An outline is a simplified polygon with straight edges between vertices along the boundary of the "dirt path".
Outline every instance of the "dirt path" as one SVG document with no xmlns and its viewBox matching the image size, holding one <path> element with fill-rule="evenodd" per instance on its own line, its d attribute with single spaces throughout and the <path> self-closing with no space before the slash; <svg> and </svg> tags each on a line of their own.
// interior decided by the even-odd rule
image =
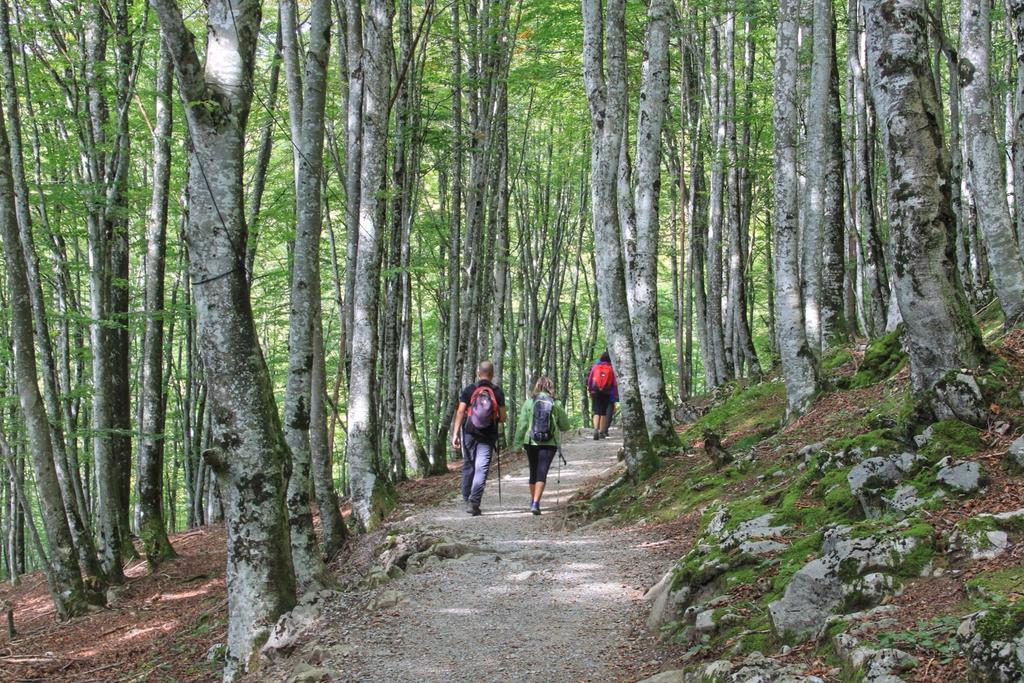
<svg viewBox="0 0 1024 683">
<path fill-rule="evenodd" d="M 616 466 L 616 454 L 622 443 L 614 437 L 600 442 L 578 439 L 563 446 L 568 465 L 561 468 L 560 486 L 553 466 L 541 516 L 529 515 L 528 471 L 503 472 L 501 505 L 494 471 L 484 497 L 482 517 L 465 514 L 460 497 L 418 512 L 397 525 L 402 531 L 412 528 L 478 549 L 459 558 L 425 565 L 374 590 L 348 591 L 325 609 L 328 626 L 272 673 L 276 680 L 405 681 L 608 681 L 636 680 L 641 670 L 658 671 L 658 662 L 651 659 L 651 639 L 642 629 L 642 592 L 665 570 L 666 560 L 646 546 L 648 539 L 636 532 L 605 529 L 568 529 L 563 516 L 566 499 L 592 479 L 606 477 Z"/>
</svg>

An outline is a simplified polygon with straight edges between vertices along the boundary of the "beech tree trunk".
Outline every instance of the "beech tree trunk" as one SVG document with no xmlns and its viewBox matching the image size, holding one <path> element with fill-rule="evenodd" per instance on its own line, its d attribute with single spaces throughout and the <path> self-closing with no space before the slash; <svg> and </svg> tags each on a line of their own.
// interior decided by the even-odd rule
<svg viewBox="0 0 1024 683">
<path fill-rule="evenodd" d="M 362 168 L 353 313 L 351 367 L 349 384 L 347 454 L 354 516 L 361 528 L 369 530 L 381 522 L 388 508 L 387 481 L 378 461 L 379 433 L 376 422 L 378 335 L 378 313 L 381 246 L 384 232 L 381 190 L 384 186 L 387 151 L 387 121 L 390 90 L 393 6 L 391 0 L 367 0 L 362 51 L 365 89 L 361 142 L 362 152 Z"/>
<path fill-rule="evenodd" d="M 787 393 L 787 415 L 793 417 L 802 414 L 809 406 L 818 390 L 817 363 L 807 341 L 800 287 L 798 207 L 797 144 L 798 51 L 797 40 L 798 0 L 780 0 L 776 42 L 773 114 L 774 142 L 774 264 L 773 269 L 778 343 Z"/>
<path fill-rule="evenodd" d="M 288 69 L 288 46 L 299 39 L 287 20 L 282 27 L 285 50 L 286 77 L 290 108 L 298 107 L 299 137 L 293 141 L 296 184 L 296 228 L 293 249 L 289 326 L 288 365 L 284 411 L 284 433 L 292 458 L 287 497 L 293 562 L 296 581 L 301 591 L 316 590 L 325 585 L 326 575 L 313 526 L 311 495 L 313 491 L 310 425 L 314 355 L 314 317 L 319 314 L 320 306 L 313 301 L 320 299 L 319 254 L 322 226 L 322 207 L 321 196 L 323 161 L 324 115 L 331 20 L 329 0 L 315 0 L 311 5 L 310 25 L 304 79 L 298 80 L 298 65 Z M 282 18 L 296 15 L 295 0 L 285 0 L 281 7 Z"/>
<path fill-rule="evenodd" d="M 620 230 L 617 191 L 619 163 L 626 116 L 624 0 L 608 0 L 603 14 L 600 0 L 583 0 L 584 40 L 583 48 L 584 78 L 592 120 L 591 193 L 592 216 L 596 242 L 603 247 L 594 250 L 598 274 L 598 300 L 612 359 L 618 376 L 627 467 L 633 479 L 643 479 L 657 467 L 657 459 L 649 445 L 641 398 L 637 387 L 633 335 L 626 298 L 625 275 L 620 248 Z"/>
<path fill-rule="evenodd" d="M 0 235 L 2 239 L 10 298 L 11 334 L 13 338 L 15 377 L 19 402 L 24 418 L 33 464 L 39 508 L 50 550 L 49 567 L 46 573 L 52 598 L 59 618 L 66 619 L 81 614 L 86 608 L 86 595 L 54 464 L 48 417 L 37 382 L 37 370 L 34 347 L 31 301 L 27 283 L 25 261 L 17 226 L 7 130 L 0 115 Z"/>
<path fill-rule="evenodd" d="M 166 411 L 163 372 L 165 261 L 171 155 L 173 63 L 165 42 L 162 38 L 156 80 L 155 124 L 153 132 L 152 195 L 147 219 L 145 273 L 145 306 L 146 318 L 143 348 L 143 376 L 140 399 L 142 415 L 138 457 L 138 489 L 139 535 L 142 541 L 142 554 L 152 566 L 175 554 L 167 536 L 163 512 L 163 462 L 166 439 L 164 432 Z"/>
<path fill-rule="evenodd" d="M 254 59 L 260 19 L 260 3 L 255 0 L 211 0 L 208 6 L 205 64 L 201 63 L 175 0 L 154 0 L 153 5 L 170 48 L 193 145 L 190 155 L 188 239 L 199 348 L 202 356 L 211 418 L 212 446 L 202 454 L 219 481 L 228 537 L 227 561 L 228 625 L 225 680 L 233 680 L 258 666 L 257 647 L 265 640 L 277 618 L 295 604 L 295 587 L 285 497 L 290 456 L 275 403 L 271 379 L 258 339 L 251 308 L 245 261 L 245 221 L 243 187 L 243 141 L 251 102 Z"/>
<path fill-rule="evenodd" d="M 1002 163 L 1005 152 L 996 136 L 993 124 L 993 99 L 990 80 L 991 40 L 990 2 L 983 0 L 961 0 L 961 37 L 958 67 L 967 169 L 975 196 L 979 226 L 984 236 L 984 243 L 996 294 L 1005 316 L 1007 328 L 1024 319 L 1024 263 L 1015 237 L 1007 200 L 1007 185 Z"/>
<path fill-rule="evenodd" d="M 912 386 L 917 392 L 931 389 L 952 370 L 977 368 L 986 354 L 956 274 L 953 239 L 955 222 L 951 211 L 948 163 L 938 127 L 939 109 L 928 59 L 927 36 L 928 17 L 923 0 L 864 0 L 868 61 L 872 92 L 882 129 L 889 183 L 888 197 L 893 249 L 894 287 L 902 316 L 907 326 Z"/>
<path fill-rule="evenodd" d="M 627 301 L 632 325 L 637 377 L 647 431 L 652 445 L 670 447 L 678 442 L 674 428 L 665 387 L 659 338 L 657 272 L 660 225 L 658 206 L 660 195 L 662 132 L 668 100 L 669 72 L 668 55 L 670 24 L 673 8 L 670 0 L 653 0 L 648 9 L 648 23 L 640 92 L 640 107 L 637 118 L 636 185 L 633 197 L 626 197 L 635 204 L 635 219 L 634 240 L 625 239 Z"/>
</svg>

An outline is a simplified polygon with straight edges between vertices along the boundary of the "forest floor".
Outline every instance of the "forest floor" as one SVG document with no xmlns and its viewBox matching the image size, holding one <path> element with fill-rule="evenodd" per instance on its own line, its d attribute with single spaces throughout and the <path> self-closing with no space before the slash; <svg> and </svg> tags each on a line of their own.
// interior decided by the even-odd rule
<svg viewBox="0 0 1024 683">
<path fill-rule="evenodd" d="M 381 530 L 353 539 L 333 566 L 343 591 L 333 594 L 314 633 L 292 655 L 273 664 L 254 680 L 287 680 L 324 671 L 328 680 L 391 681 L 496 680 L 511 676 L 524 680 L 573 681 L 634 681 L 663 669 L 672 648 L 661 644 L 644 628 L 643 593 L 690 544 L 696 516 L 663 524 L 611 529 L 600 523 L 578 529 L 570 518 L 570 499 L 581 499 L 622 472 L 617 456 L 622 434 L 614 429 L 609 440 L 576 439 L 563 446 L 568 465 L 552 470 L 540 517 L 528 513 L 527 466 L 522 456 L 503 456 L 501 502 L 493 469 L 479 518 L 466 515 L 458 491 L 457 462 L 446 476 L 404 482 L 398 490 L 398 508 Z M 13 641 L 0 632 L 0 680 L 24 683 L 39 681 L 205 681 L 219 679 L 220 663 L 206 653 L 224 640 L 226 625 L 224 531 L 216 524 L 170 537 L 179 556 L 150 573 L 144 561 L 135 560 L 126 567 L 127 583 L 110 595 L 111 606 L 63 624 L 57 623 L 43 575 L 25 575 L 18 587 L 0 587 L 0 603 L 12 604 L 17 636 Z M 457 559 L 432 562 L 380 584 L 380 556 L 396 539 L 412 535 L 450 544 L 468 551 Z"/>
</svg>

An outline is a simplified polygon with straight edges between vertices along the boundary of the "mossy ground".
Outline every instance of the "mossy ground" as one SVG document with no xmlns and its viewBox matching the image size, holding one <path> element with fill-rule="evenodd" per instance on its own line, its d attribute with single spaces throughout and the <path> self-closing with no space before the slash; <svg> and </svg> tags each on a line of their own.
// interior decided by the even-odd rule
<svg viewBox="0 0 1024 683">
<path fill-rule="evenodd" d="M 989 435 L 956 419 L 934 423 L 929 443 L 918 450 L 912 438 L 928 425 L 908 386 L 905 356 L 897 332 L 870 343 L 862 358 L 856 349 L 837 349 L 822 359 L 822 371 L 832 389 L 820 395 L 805 417 L 784 425 L 785 387 L 778 381 L 752 385 L 733 384 L 701 419 L 680 431 L 684 454 L 668 459 L 653 479 L 636 486 L 625 486 L 587 507 L 587 517 L 612 516 L 623 523 L 642 521 L 661 524 L 690 514 L 700 539 L 718 509 L 727 508 L 726 533 L 740 523 L 770 512 L 775 525 L 786 525 L 785 550 L 765 558 L 741 557 L 737 551 L 723 550 L 703 539 L 713 549 L 684 554 L 676 568 L 678 585 L 710 580 L 731 599 L 720 611 L 740 614 L 743 623 L 722 628 L 714 635 L 700 636 L 694 646 L 698 659 L 726 653 L 775 652 L 785 643 L 772 633 L 767 605 L 782 596 L 793 574 L 820 553 L 824 530 L 835 524 L 849 525 L 854 536 L 889 534 L 916 538 L 916 549 L 902 559 L 893 574 L 906 586 L 927 585 L 932 579 L 920 577 L 928 566 L 946 566 L 941 537 L 950 527 L 936 527 L 931 520 L 955 514 L 967 519 L 985 509 L 980 499 L 973 500 L 967 513 L 956 496 L 934 497 L 937 462 L 948 455 L 957 461 L 977 458 L 990 447 Z M 865 521 L 846 480 L 853 461 L 836 461 L 835 454 L 856 447 L 867 457 L 913 451 L 927 460 L 909 481 L 928 503 L 914 514 L 893 513 L 876 520 Z M 922 638 L 920 651 L 947 663 L 954 655 L 951 649 L 928 645 L 952 638 L 961 617 L 973 610 L 1015 599 L 1021 569 L 976 577 L 992 594 L 983 601 L 954 596 L 916 626 L 901 624 L 875 640 L 899 646 L 900 638 L 915 634 Z M 987 397 L 999 402 L 995 410 L 1019 432 L 1024 411 L 1020 409 L 1019 383 L 1012 380 L 1024 371 L 1024 331 L 1012 338 L 1020 349 L 1016 356 L 1000 346 L 991 363 L 976 375 Z M 717 470 L 702 453 L 704 430 L 714 431 L 738 462 Z M 694 633 L 679 622 L 668 630 L 678 639 L 694 638 Z M 823 451 L 806 458 L 796 455 L 804 445 L 821 442 Z M 728 569 L 715 569 L 713 577 L 700 575 L 716 564 L 728 564 Z M 829 645 L 821 645 L 814 656 L 830 658 Z M 1008 628 L 1005 618 L 992 628 Z"/>
</svg>

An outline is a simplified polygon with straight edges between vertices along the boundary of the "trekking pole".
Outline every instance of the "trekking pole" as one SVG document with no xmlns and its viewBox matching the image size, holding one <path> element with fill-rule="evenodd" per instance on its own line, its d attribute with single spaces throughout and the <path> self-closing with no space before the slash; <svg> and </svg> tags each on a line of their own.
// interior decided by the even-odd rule
<svg viewBox="0 0 1024 683">
<path fill-rule="evenodd" d="M 556 491 L 556 508 L 560 503 L 560 472 L 562 463 L 565 460 L 562 454 L 562 450 L 560 444 L 558 448 L 558 452 L 559 460 L 557 466 L 557 475 L 556 482 L 557 486 Z"/>
<path fill-rule="evenodd" d="M 499 509 L 503 510 L 502 498 L 501 489 L 501 474 L 500 465 L 501 455 L 500 450 L 496 450 L 497 465 L 498 485 L 499 505 Z"/>
</svg>

